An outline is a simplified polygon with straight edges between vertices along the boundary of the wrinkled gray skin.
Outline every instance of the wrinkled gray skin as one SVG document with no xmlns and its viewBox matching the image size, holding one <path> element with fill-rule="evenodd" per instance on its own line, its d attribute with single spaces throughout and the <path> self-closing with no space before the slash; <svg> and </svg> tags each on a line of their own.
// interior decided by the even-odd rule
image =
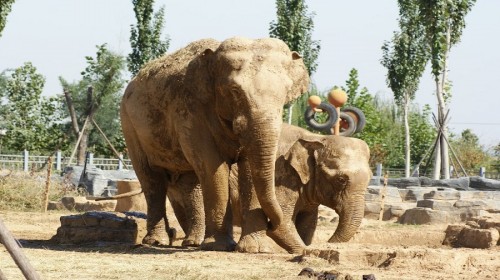
<svg viewBox="0 0 500 280">
<path fill-rule="evenodd" d="M 352 238 L 358 229 L 364 214 L 364 196 L 372 174 L 369 165 L 369 149 L 366 143 L 359 139 L 340 136 L 326 136 L 315 134 L 301 128 L 284 124 L 279 144 L 276 165 L 276 195 L 283 211 L 284 220 L 292 235 L 285 238 L 266 233 L 277 243 L 289 252 L 294 253 L 300 253 L 306 245 L 311 243 L 317 225 L 318 209 L 320 204 L 324 205 L 335 210 L 339 217 L 338 227 L 328 242 L 345 242 Z M 268 239 L 264 238 L 267 220 L 260 207 L 251 187 L 243 182 L 239 184 L 239 198 L 233 201 L 240 201 L 242 213 L 242 235 L 236 250 L 244 252 L 267 252 L 271 250 L 273 244 L 267 244 Z"/>
<path fill-rule="evenodd" d="M 352 238 L 360 224 L 364 213 L 364 197 L 371 175 L 369 164 L 369 149 L 365 142 L 358 139 L 339 136 L 322 136 L 298 127 L 283 124 L 279 145 L 276 164 L 276 196 L 283 210 L 285 224 L 292 234 L 279 236 L 267 233 L 276 243 L 291 253 L 301 253 L 305 246 L 311 243 L 317 225 L 318 209 L 319 204 L 332 208 L 339 214 L 339 224 L 329 242 L 345 242 Z M 272 252 L 274 247 L 266 237 L 267 219 L 248 180 L 249 173 L 238 173 L 238 169 L 233 164 L 230 179 L 231 200 L 235 225 L 242 225 L 242 234 L 236 249 L 241 252 Z M 169 196 L 170 201 L 177 206 L 174 210 L 182 227 L 189 232 L 187 239 L 191 239 L 196 235 L 190 228 L 195 219 L 191 209 L 201 208 L 202 199 L 178 201 L 180 196 L 174 197 Z M 188 198 L 190 192 L 196 192 L 199 187 L 194 184 L 182 190 Z M 194 204 L 186 208 L 181 205 Z"/>
<path fill-rule="evenodd" d="M 147 232 L 143 244 L 167 244 L 166 228 L 169 228 L 165 203 L 169 185 L 175 184 L 180 177 L 197 175 L 202 186 L 206 229 L 201 249 L 210 250 L 234 250 L 235 244 L 232 235 L 231 215 L 228 211 L 229 192 L 228 181 L 230 164 L 237 163 L 240 169 L 252 175 L 246 179 L 252 181 L 260 204 L 265 214 L 270 220 L 269 231 L 275 234 L 286 235 L 282 211 L 276 199 L 274 183 L 274 167 L 279 136 L 281 130 L 283 105 L 300 96 L 309 86 L 309 78 L 304 63 L 298 54 L 290 51 L 283 41 L 271 38 L 252 40 L 244 38 L 233 38 L 220 42 L 210 39 L 197 41 L 173 53 L 149 62 L 128 85 L 121 103 L 121 116 L 122 128 L 131 160 L 145 195 L 148 209 Z"/>
</svg>

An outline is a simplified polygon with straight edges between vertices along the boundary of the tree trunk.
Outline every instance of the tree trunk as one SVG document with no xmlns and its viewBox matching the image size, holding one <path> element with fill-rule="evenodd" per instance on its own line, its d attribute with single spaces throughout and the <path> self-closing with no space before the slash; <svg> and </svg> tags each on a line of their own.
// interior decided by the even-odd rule
<svg viewBox="0 0 500 280">
<path fill-rule="evenodd" d="M 410 137 L 409 116 L 409 104 L 410 99 L 408 95 L 405 95 L 404 99 L 403 110 L 403 116 L 405 135 L 405 177 L 410 177 Z"/>
</svg>

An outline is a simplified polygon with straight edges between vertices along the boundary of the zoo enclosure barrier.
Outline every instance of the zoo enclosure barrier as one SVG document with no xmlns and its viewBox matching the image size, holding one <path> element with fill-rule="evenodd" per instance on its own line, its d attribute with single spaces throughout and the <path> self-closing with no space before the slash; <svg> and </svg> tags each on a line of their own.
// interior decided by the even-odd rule
<svg viewBox="0 0 500 280">
<path fill-rule="evenodd" d="M 0 169 L 21 170 L 27 172 L 31 170 L 40 170 L 47 166 L 49 156 L 30 155 L 29 151 L 24 150 L 21 154 L 7 155 L 0 154 Z M 87 164 L 94 165 L 94 166 L 103 170 L 121 170 L 126 169 L 123 162 L 131 168 L 131 163 L 129 159 L 125 159 L 121 153 L 120 155 L 120 159 L 116 158 L 94 158 L 93 153 L 89 153 Z M 74 165 L 74 163 L 68 163 L 69 158 L 63 156 L 61 151 L 57 151 L 55 155 L 55 160 L 53 160 L 52 167 L 55 170 L 60 171 L 65 167 Z"/>
<path fill-rule="evenodd" d="M 383 168 L 382 164 L 378 163 L 372 170 L 374 176 L 382 177 L 386 171 L 389 178 L 400 178 L 405 177 L 405 172 L 404 168 Z M 477 170 L 466 170 L 469 177 L 470 176 L 479 176 L 483 178 L 490 179 L 500 180 L 500 172 L 487 172 L 485 167 L 482 167 Z M 420 172 L 418 168 L 416 174 L 410 175 L 413 177 L 423 176 L 428 177 L 432 177 L 432 170 L 430 169 L 424 173 Z M 456 176 L 456 172 L 450 172 L 450 175 Z"/>
<path fill-rule="evenodd" d="M 48 161 L 48 156 L 31 155 L 26 150 L 19 154 L 9 155 L 0 154 L 0 169 L 22 170 L 26 172 L 33 170 L 39 170 L 45 168 Z M 130 159 L 125 159 L 121 153 L 119 158 L 95 158 L 93 153 L 89 153 L 87 164 L 92 165 L 103 170 L 121 170 L 126 169 L 123 162 L 132 169 L 132 165 Z M 385 168 L 383 171 L 383 166 L 379 163 L 371 170 L 375 176 L 383 176 L 384 172 L 387 172 L 390 178 L 399 178 L 404 177 L 405 169 L 395 168 Z M 485 168 L 482 167 L 478 170 L 467 170 L 468 176 L 479 176 L 484 178 L 500 180 L 500 172 L 487 172 Z M 69 158 L 67 159 L 63 156 L 61 151 L 57 151 L 54 159 L 51 167 L 55 170 L 60 171 L 65 167 L 75 165 L 68 162 Z M 419 176 L 431 177 L 432 175 L 430 169 L 427 174 L 420 173 Z"/>
</svg>

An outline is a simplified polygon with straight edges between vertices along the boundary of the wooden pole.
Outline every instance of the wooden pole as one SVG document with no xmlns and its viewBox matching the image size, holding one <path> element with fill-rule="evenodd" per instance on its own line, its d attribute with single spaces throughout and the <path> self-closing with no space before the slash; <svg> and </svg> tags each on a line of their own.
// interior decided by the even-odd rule
<svg viewBox="0 0 500 280">
<path fill-rule="evenodd" d="M 43 203 L 42 205 L 43 209 L 44 214 L 47 210 L 49 198 L 49 194 L 51 181 L 52 161 L 52 154 L 48 159 L 47 174 L 45 190 L 44 194 Z"/>
<path fill-rule="evenodd" d="M 388 179 L 388 175 L 387 170 L 384 176 L 384 184 L 380 192 L 381 198 L 380 211 L 379 216 L 379 220 L 382 221 L 383 219 L 383 215 L 385 204 L 385 198 L 387 189 Z"/>
<path fill-rule="evenodd" d="M 116 150 L 110 141 L 98 125 L 93 118 L 92 121 L 93 123 L 104 138 L 112 150 L 113 152 L 123 164 L 127 169 L 130 169 L 128 165 L 124 162 L 122 157 L 120 155 Z"/>
<path fill-rule="evenodd" d="M 31 280 L 36 280 L 41 279 L 37 272 L 29 262 L 29 261 L 22 251 L 17 242 L 8 230 L 0 217 L 0 242 L 4 245 L 11 256 L 14 260 L 17 265 L 21 270 L 26 279 Z"/>
<path fill-rule="evenodd" d="M 71 163 L 75 155 L 77 149 L 81 140 L 85 129 L 86 129 L 86 125 L 88 121 L 89 117 L 87 115 L 87 118 L 85 120 L 76 143 L 69 160 L 68 164 L 71 165 Z"/>
<path fill-rule="evenodd" d="M 335 110 L 336 108 L 338 118 L 334 125 L 334 135 L 340 135 L 340 107 L 336 107 Z"/>
</svg>

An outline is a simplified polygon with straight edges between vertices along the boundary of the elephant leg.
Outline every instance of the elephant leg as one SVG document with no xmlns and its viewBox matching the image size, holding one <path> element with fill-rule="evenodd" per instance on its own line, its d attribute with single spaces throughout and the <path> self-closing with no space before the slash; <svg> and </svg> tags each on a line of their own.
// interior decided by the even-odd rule
<svg viewBox="0 0 500 280">
<path fill-rule="evenodd" d="M 242 158 L 238 164 L 238 180 L 239 196 L 241 207 L 242 219 L 241 223 L 242 231 L 240 239 L 237 245 L 236 250 L 240 252 L 255 253 L 269 253 L 274 251 L 274 243 L 266 234 L 267 226 L 267 218 L 259 203 L 257 196 L 252 184 L 250 168 L 246 159 Z"/>
<path fill-rule="evenodd" d="M 166 215 L 166 202 L 167 184 L 165 175 L 154 172 L 152 172 L 147 175 L 140 175 L 139 171 L 138 176 L 139 180 L 143 189 L 147 204 L 147 233 L 142 242 L 145 244 L 154 245 L 165 245 L 169 244 L 167 241 L 167 229 L 170 229 L 168 219 Z"/>
<path fill-rule="evenodd" d="M 195 172 L 185 174 L 181 175 L 177 183 L 179 189 L 181 190 L 184 208 L 185 225 L 184 229 L 186 236 L 182 243 L 183 246 L 200 246 L 203 240 L 205 232 L 205 219 L 202 190 Z"/>
<path fill-rule="evenodd" d="M 295 222 L 295 226 L 299 235 L 305 244 L 306 245 L 311 245 L 312 241 L 317 225 L 318 215 L 318 207 L 309 211 L 300 212 L 296 215 Z"/>
</svg>

